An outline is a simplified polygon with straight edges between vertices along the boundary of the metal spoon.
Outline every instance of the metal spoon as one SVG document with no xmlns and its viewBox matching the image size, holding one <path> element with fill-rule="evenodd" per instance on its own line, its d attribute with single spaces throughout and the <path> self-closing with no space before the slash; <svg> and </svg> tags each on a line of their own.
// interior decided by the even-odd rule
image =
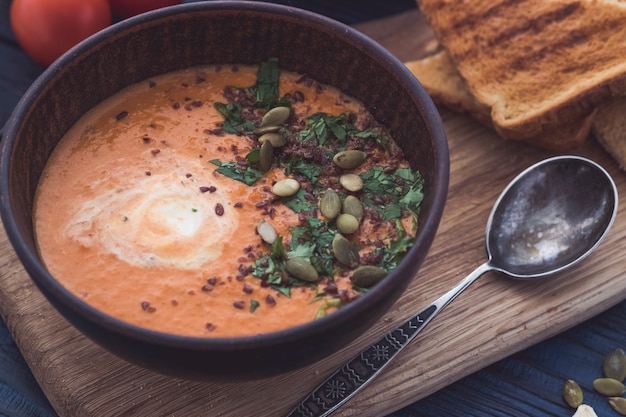
<svg viewBox="0 0 626 417">
<path fill-rule="evenodd" d="M 486 234 L 487 261 L 478 267 L 452 289 L 423 310 L 367 348 L 334 373 L 306 397 L 290 413 L 287 417 L 322 417 L 330 415 L 358 392 L 390 363 L 393 358 L 446 306 L 479 277 L 488 271 L 497 271 L 517 279 L 533 279 L 557 273 L 573 265 L 591 253 L 607 234 L 616 216 L 618 201 L 617 188 L 611 177 L 601 166 L 585 158 L 573 156 L 561 156 L 544 160 L 530 167 L 517 176 L 500 195 L 488 220 Z"/>
</svg>

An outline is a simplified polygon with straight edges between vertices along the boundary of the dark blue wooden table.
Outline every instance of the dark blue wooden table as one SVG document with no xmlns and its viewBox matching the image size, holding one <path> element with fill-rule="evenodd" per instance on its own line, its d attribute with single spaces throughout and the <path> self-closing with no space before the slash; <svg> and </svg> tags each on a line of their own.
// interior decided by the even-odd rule
<svg viewBox="0 0 626 417">
<path fill-rule="evenodd" d="M 602 374 L 602 362 L 604 355 L 616 348 L 626 349 L 626 300 L 600 315 L 554 337 L 511 356 L 460 380 L 433 394 L 389 415 L 388 417 L 433 417 L 566 416 L 571 416 L 574 411 L 564 404 L 561 394 L 565 379 L 574 379 L 582 385 L 586 403 L 592 406 L 600 417 L 619 416 L 607 403 L 606 398 L 594 392 L 591 382 Z M 52 417 L 56 416 L 29 370 L 3 321 L 0 320 L 0 416 L 13 417 Z M 10 0 L 0 0 L 0 126 L 6 121 L 16 103 L 32 82 L 44 69 L 27 57 L 14 39 L 9 22 Z M 304 8 L 321 13 L 349 24 L 353 24 L 409 10 L 416 7 L 413 0 L 374 1 L 364 0 L 301 0 L 282 0 L 276 2 Z"/>
</svg>

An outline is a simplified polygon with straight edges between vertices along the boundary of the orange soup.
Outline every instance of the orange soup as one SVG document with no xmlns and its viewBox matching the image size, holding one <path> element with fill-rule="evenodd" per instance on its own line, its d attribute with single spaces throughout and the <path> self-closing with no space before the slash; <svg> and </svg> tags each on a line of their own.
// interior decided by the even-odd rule
<svg viewBox="0 0 626 417">
<path fill-rule="evenodd" d="M 252 335 L 275 331 L 306 323 L 332 312 L 363 294 L 397 264 L 413 241 L 422 188 L 420 175 L 409 168 L 396 144 L 357 100 L 301 74 L 280 71 L 277 60 L 270 60 L 257 66 L 206 66 L 158 76 L 125 89 L 88 112 L 65 134 L 48 162 L 38 188 L 35 205 L 35 230 L 40 253 L 47 268 L 65 287 L 91 305 L 116 318 L 154 330 L 183 335 L 224 337 Z"/>
</svg>

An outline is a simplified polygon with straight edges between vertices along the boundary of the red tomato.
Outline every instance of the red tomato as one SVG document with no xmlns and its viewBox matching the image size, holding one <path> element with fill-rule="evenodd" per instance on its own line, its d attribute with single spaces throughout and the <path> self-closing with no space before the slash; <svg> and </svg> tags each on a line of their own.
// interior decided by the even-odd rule
<svg viewBox="0 0 626 417">
<path fill-rule="evenodd" d="M 123 19 L 156 9 L 174 5 L 182 3 L 180 0 L 109 0 L 112 10 L 114 15 Z"/>
<path fill-rule="evenodd" d="M 47 66 L 70 48 L 86 38 L 111 24 L 112 20 L 110 5 L 107 0 L 14 0 L 11 6 L 10 15 L 11 25 L 17 40 L 24 50 L 34 59 L 41 64 Z"/>
</svg>

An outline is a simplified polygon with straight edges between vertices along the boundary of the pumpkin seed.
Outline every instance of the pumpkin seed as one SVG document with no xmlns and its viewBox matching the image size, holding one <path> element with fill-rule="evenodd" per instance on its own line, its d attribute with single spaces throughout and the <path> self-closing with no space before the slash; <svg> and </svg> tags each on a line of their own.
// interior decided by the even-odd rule
<svg viewBox="0 0 626 417">
<path fill-rule="evenodd" d="M 612 378 L 598 378 L 593 381 L 593 386 L 596 391 L 601 394 L 607 396 L 619 396 L 623 395 L 625 391 L 625 387 L 622 382 Z"/>
<path fill-rule="evenodd" d="M 367 154 L 365 152 L 358 150 L 346 150 L 338 153 L 333 157 L 333 162 L 341 168 L 348 169 L 353 169 L 359 167 L 365 160 Z"/>
<path fill-rule="evenodd" d="M 262 239 L 267 243 L 271 245 L 275 242 L 278 236 L 276 229 L 269 223 L 262 219 L 257 226 L 257 232 Z"/>
<path fill-rule="evenodd" d="M 342 206 L 342 212 L 346 214 L 350 214 L 354 216 L 358 221 L 360 223 L 363 217 L 364 210 L 361 201 L 356 196 L 348 195 L 344 200 Z"/>
<path fill-rule="evenodd" d="M 260 127 L 269 126 L 277 126 L 285 122 L 289 117 L 292 110 L 288 107 L 280 107 L 280 106 L 271 109 L 264 115 L 261 122 Z"/>
<path fill-rule="evenodd" d="M 347 190 L 352 192 L 356 192 L 360 191 L 363 187 L 363 181 L 359 175 L 350 173 L 352 174 L 345 174 L 340 176 L 339 181 L 342 186 Z"/>
<path fill-rule="evenodd" d="M 562 394 L 565 401 L 571 408 L 576 408 L 582 404 L 583 400 L 583 392 L 581 388 L 578 383 L 573 380 L 567 380 L 564 385 Z"/>
<path fill-rule="evenodd" d="M 359 223 L 358 219 L 351 214 L 343 213 L 337 217 L 336 222 L 337 229 L 344 234 L 351 234 L 357 231 L 359 227 Z"/>
<path fill-rule="evenodd" d="M 282 134 L 274 132 L 270 132 L 272 133 L 267 133 L 262 135 L 259 139 L 259 143 L 264 143 L 265 141 L 269 141 L 275 149 L 276 148 L 282 147 L 287 143 L 286 139 Z"/>
<path fill-rule="evenodd" d="M 276 195 L 282 197 L 286 197 L 291 196 L 297 193 L 300 188 L 300 183 L 296 180 L 292 178 L 287 178 L 280 180 L 274 184 L 272 188 L 272 192 Z"/>
<path fill-rule="evenodd" d="M 317 270 L 305 259 L 301 257 L 293 257 L 288 259 L 285 263 L 285 267 L 288 272 L 295 277 L 303 281 L 310 282 L 316 282 L 319 277 Z"/>
<path fill-rule="evenodd" d="M 360 258 L 358 248 L 342 235 L 338 233 L 334 236 L 332 243 L 332 250 L 334 255 L 338 262 L 347 267 L 351 268 L 355 268 L 358 266 Z"/>
<path fill-rule="evenodd" d="M 326 308 L 322 307 L 319 307 L 317 311 L 315 316 L 315 320 L 320 319 L 328 315 Z"/>
<path fill-rule="evenodd" d="M 376 266 L 368 265 L 357 267 L 352 274 L 350 278 L 351 282 L 355 285 L 362 288 L 368 288 L 373 286 L 379 282 L 387 275 L 387 271 L 384 269 Z"/>
<path fill-rule="evenodd" d="M 604 358 L 603 367 L 604 376 L 608 378 L 612 378 L 623 382 L 626 377 L 626 355 L 623 350 L 618 348 L 611 352 Z"/>
<path fill-rule="evenodd" d="M 339 214 L 341 209 L 341 201 L 339 196 L 337 192 L 330 188 L 321 196 L 320 202 L 320 210 L 323 216 L 331 220 L 335 219 Z"/>
<path fill-rule="evenodd" d="M 259 166 L 261 171 L 266 172 L 271 168 L 273 161 L 274 154 L 273 147 L 268 140 L 261 145 L 259 157 Z"/>
<path fill-rule="evenodd" d="M 622 397 L 610 397 L 608 401 L 612 408 L 621 415 L 622 415 L 626 416 L 626 398 Z"/>
<path fill-rule="evenodd" d="M 280 126 L 272 126 L 271 125 L 267 126 L 259 127 L 253 130 L 253 133 L 260 136 L 265 135 L 263 134 L 278 132 L 280 128 Z"/>
</svg>

